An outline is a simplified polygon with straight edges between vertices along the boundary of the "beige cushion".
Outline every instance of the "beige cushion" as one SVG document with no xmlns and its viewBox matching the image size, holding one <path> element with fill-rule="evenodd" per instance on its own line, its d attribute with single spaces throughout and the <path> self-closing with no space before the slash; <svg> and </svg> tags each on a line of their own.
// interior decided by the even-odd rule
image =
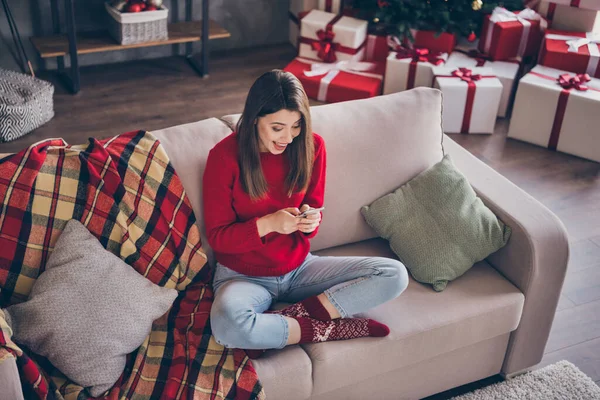
<svg viewBox="0 0 600 400">
<path fill-rule="evenodd" d="M 150 333 L 154 321 L 164 315 L 171 308 L 178 291 L 155 285 L 118 257 L 103 248 L 100 242 L 78 220 L 70 220 L 60 235 L 48 260 L 45 271 L 37 278 L 27 301 L 6 308 L 7 322 L 13 329 L 15 342 L 26 346 L 35 353 L 45 357 L 58 369 L 73 381 L 89 390 L 92 397 L 99 397 L 113 386 L 125 368 L 127 355 L 137 349 Z"/>
<path fill-rule="evenodd" d="M 409 91 L 363 100 L 311 107 L 313 130 L 324 138 L 327 150 L 327 171 L 323 218 L 319 233 L 311 242 L 311 250 L 316 250 L 375 237 L 376 233 L 366 223 L 360 212 L 361 207 L 392 191 L 442 159 L 441 91 L 429 88 L 418 88 Z M 234 115 L 222 118 L 234 124 L 239 116 Z"/>
<path fill-rule="evenodd" d="M 260 358 L 252 361 L 265 392 L 268 399 L 303 400 L 310 397 L 312 390 L 312 370 L 311 361 L 305 351 L 300 346 L 296 345 L 279 350 L 269 350 Z"/>
<path fill-rule="evenodd" d="M 362 315 L 386 323 L 391 329 L 390 335 L 384 338 L 366 338 L 342 341 L 302 345 L 312 360 L 314 396 L 415 363 L 513 331 L 519 323 L 524 300 L 523 294 L 486 262 L 479 262 L 442 292 L 434 293 L 430 288 L 411 279 L 408 288 L 399 297 Z M 377 238 L 353 244 L 325 250 L 315 254 L 342 256 L 394 256 L 385 240 Z"/>
<path fill-rule="evenodd" d="M 202 217 L 202 199 L 201 192 L 203 175 L 209 151 L 221 140 L 232 132 L 222 121 L 215 118 L 211 118 L 201 121 L 177 126 L 151 132 L 162 144 L 188 195 L 201 232 L 202 247 L 207 255 L 210 264 L 214 266 L 213 254 L 206 239 L 205 230 Z"/>
</svg>

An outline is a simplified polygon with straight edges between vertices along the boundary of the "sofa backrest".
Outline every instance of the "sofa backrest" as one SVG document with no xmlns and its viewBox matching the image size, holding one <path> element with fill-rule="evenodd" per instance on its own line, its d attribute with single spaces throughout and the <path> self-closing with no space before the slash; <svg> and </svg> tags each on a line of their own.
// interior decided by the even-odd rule
<svg viewBox="0 0 600 400">
<path fill-rule="evenodd" d="M 442 99 L 440 90 L 427 88 L 419 88 L 412 90 L 368 99 L 311 107 L 313 130 L 324 138 L 327 151 L 327 170 L 323 217 L 319 233 L 311 242 L 311 251 L 368 239 L 377 235 L 366 223 L 360 212 L 361 207 L 394 190 L 443 158 L 442 143 L 443 134 L 441 125 Z M 232 115 L 221 118 L 232 126 L 237 122 L 239 115 Z"/>
</svg>

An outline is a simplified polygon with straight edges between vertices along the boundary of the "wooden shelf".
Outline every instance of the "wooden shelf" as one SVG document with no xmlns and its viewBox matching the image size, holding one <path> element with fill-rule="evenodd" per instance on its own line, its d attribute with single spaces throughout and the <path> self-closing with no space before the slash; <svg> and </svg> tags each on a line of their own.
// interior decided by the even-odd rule
<svg viewBox="0 0 600 400">
<path fill-rule="evenodd" d="M 82 32 L 77 34 L 77 54 L 84 54 L 122 50 L 126 49 L 147 47 L 172 44 L 193 42 L 201 40 L 201 33 L 202 21 L 185 22 L 171 23 L 168 25 L 169 39 L 160 41 L 156 41 L 127 45 L 118 44 L 106 31 Z M 66 56 L 69 51 L 69 43 L 66 35 L 53 35 L 55 36 L 35 37 L 31 37 L 30 40 L 42 58 L 48 58 Z M 215 39 L 226 38 L 231 36 L 229 32 L 212 20 L 209 20 L 209 39 Z"/>
</svg>

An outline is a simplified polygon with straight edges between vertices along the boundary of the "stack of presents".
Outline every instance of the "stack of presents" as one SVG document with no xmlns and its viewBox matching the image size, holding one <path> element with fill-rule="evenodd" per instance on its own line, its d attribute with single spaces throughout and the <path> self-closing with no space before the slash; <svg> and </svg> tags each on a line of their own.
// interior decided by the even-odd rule
<svg viewBox="0 0 600 400">
<path fill-rule="evenodd" d="M 411 30 L 411 41 L 381 34 L 367 34 L 368 21 L 352 18 L 353 11 L 340 0 L 290 0 L 290 41 L 298 47 L 298 56 L 285 69 L 300 79 L 309 97 L 322 102 L 339 102 L 398 92 L 420 86 L 440 88 L 444 97 L 443 118 L 444 130 L 448 133 L 493 133 L 497 116 L 511 118 L 508 136 L 544 147 L 600 162 L 600 0 L 542 0 L 537 11 L 529 9 L 512 12 L 499 7 L 485 17 L 479 40 L 470 41 L 457 38 L 454 34 Z"/>
</svg>

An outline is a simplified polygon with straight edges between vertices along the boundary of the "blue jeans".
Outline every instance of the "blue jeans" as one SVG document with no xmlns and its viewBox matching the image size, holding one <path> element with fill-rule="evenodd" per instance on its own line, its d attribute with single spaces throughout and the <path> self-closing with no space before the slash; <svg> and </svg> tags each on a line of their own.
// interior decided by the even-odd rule
<svg viewBox="0 0 600 400">
<path fill-rule="evenodd" d="M 348 257 L 316 256 L 309 253 L 307 257 L 299 267 L 285 275 L 272 277 L 255 277 L 241 274 L 218 263 L 213 282 L 215 295 L 210 317 L 213 335 L 218 343 L 230 348 L 257 349 L 284 348 L 288 340 L 289 330 L 285 318 L 277 314 L 263 314 L 276 301 L 295 303 L 312 296 L 324 293 L 343 318 L 369 310 L 400 295 L 408 285 L 408 274 L 403 264 L 397 260 L 381 257 Z"/>
</svg>

